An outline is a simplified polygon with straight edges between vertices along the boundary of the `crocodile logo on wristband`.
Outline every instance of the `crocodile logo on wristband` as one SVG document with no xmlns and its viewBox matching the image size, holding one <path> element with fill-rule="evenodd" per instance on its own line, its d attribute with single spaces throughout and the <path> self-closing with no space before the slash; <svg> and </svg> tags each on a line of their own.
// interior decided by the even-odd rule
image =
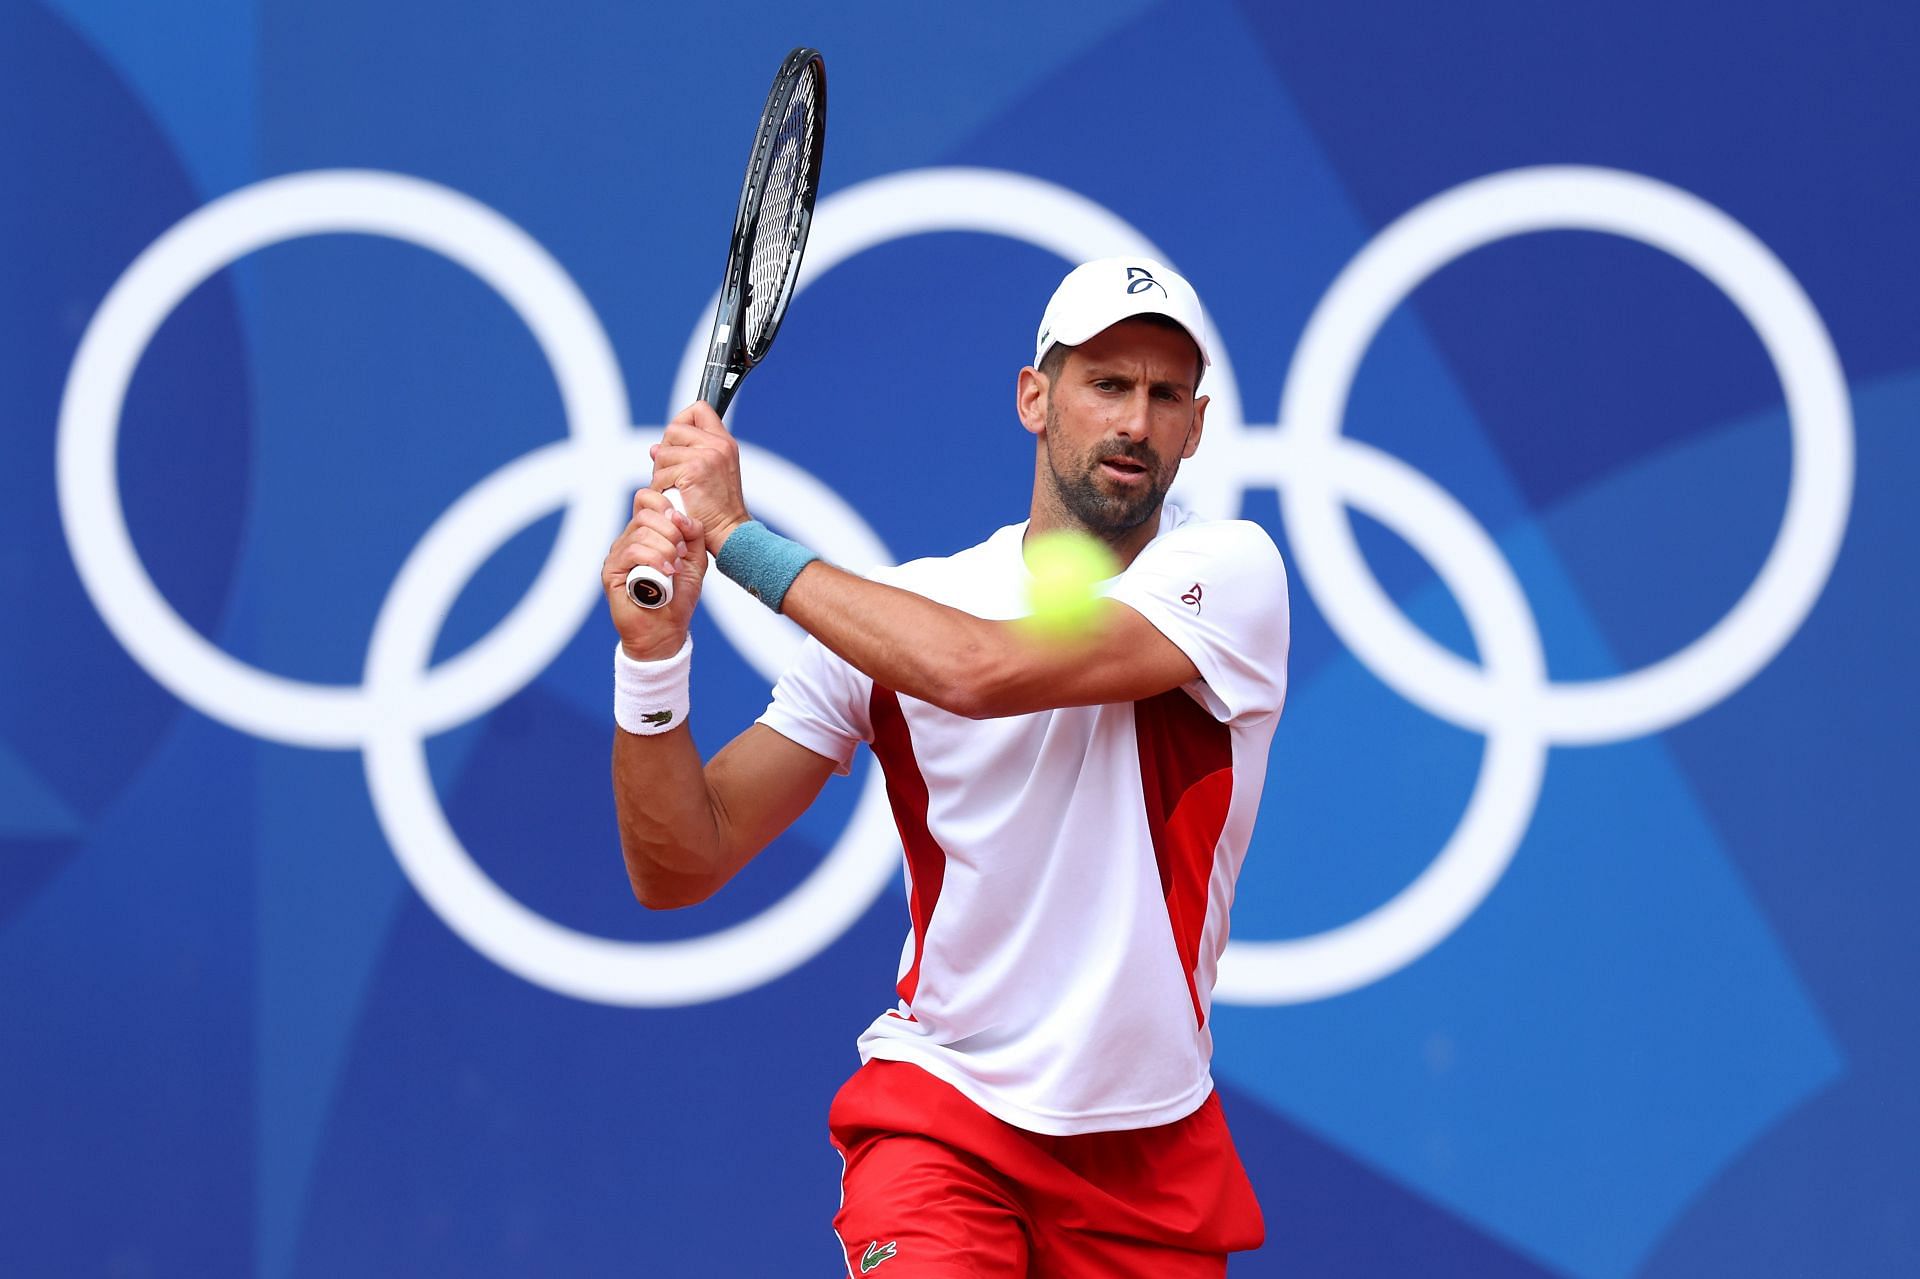
<svg viewBox="0 0 1920 1279">
<path fill-rule="evenodd" d="M 642 722 L 649 725 L 658 726 L 664 726 L 670 724 L 673 718 L 673 712 L 669 710 L 656 711 L 642 716 Z"/>
</svg>

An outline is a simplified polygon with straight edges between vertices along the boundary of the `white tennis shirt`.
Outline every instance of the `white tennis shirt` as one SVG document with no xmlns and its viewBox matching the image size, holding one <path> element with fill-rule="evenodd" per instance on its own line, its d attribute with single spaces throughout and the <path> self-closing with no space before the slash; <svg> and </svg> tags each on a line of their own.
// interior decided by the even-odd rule
<svg viewBox="0 0 1920 1279">
<path fill-rule="evenodd" d="M 1191 1114 L 1211 1092 L 1209 1006 L 1236 878 L 1250 839 L 1285 688 L 1290 616 L 1283 563 L 1269 535 L 1250 521 L 1200 521 L 1167 504 L 1155 538 L 1104 591 L 1144 616 L 1192 660 L 1202 678 L 1152 699 L 973 721 L 879 686 L 814 640 L 776 686 L 761 723 L 846 768 L 860 741 L 869 743 L 883 769 L 905 852 L 911 922 L 898 976 L 899 1006 L 879 1016 L 858 1041 L 861 1057 L 911 1062 L 948 1083 L 993 1115 L 1027 1130 L 1055 1135 L 1156 1126 Z M 873 576 L 986 619 L 1012 619 L 1025 613 L 1024 522 L 950 557 L 918 560 Z"/>
</svg>

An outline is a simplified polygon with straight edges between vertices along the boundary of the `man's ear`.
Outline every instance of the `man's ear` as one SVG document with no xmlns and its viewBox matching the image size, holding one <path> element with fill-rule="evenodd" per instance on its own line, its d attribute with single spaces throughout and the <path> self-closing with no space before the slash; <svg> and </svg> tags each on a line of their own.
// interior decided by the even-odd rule
<svg viewBox="0 0 1920 1279">
<path fill-rule="evenodd" d="M 1194 402 L 1193 416 L 1181 454 L 1182 459 L 1191 458 L 1197 450 L 1203 433 L 1205 412 L 1209 402 L 1209 396 L 1199 396 Z"/>
<path fill-rule="evenodd" d="M 1043 432 L 1046 423 L 1049 381 L 1045 375 L 1032 366 L 1026 366 L 1019 372 L 1016 388 L 1016 411 L 1025 430 L 1037 436 Z"/>
</svg>

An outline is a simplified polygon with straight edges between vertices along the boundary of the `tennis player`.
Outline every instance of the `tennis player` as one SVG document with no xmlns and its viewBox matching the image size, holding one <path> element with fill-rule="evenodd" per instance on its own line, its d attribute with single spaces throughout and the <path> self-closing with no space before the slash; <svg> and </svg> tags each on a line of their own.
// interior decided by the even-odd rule
<svg viewBox="0 0 1920 1279">
<path fill-rule="evenodd" d="M 636 895 L 651 908 L 683 907 L 706 899 L 794 820 L 866 742 L 882 766 L 905 853 L 911 919 L 893 1006 L 860 1036 L 861 1066 L 832 1102 L 829 1132 L 846 1165 L 836 1226 L 851 1276 L 1177 1278 L 1224 1275 L 1227 1254 L 1262 1242 L 1263 1219 L 1212 1090 L 1209 1009 L 1214 978 L 1285 692 L 1290 618 L 1283 562 L 1268 534 L 1252 522 L 1200 520 L 1163 500 L 1181 464 L 1200 444 L 1208 399 L 1197 392 L 1210 359 L 1203 310 L 1189 282 L 1158 262 L 1131 258 L 1088 262 L 1066 275 L 1042 316 L 1033 363 L 1017 375 L 1016 412 L 1037 443 L 1030 515 L 970 549 L 857 577 L 750 519 L 733 438 L 704 402 L 680 413 L 655 449 L 653 486 L 636 494 L 633 521 L 606 558 L 602 577 L 617 631 L 614 783 L 626 866 Z M 704 765 L 686 728 L 691 619 L 711 552 L 719 569 L 811 636 L 764 715 Z M 1069 645 L 1036 644 L 1023 627 L 1026 539 L 1051 529 L 1081 529 L 1107 542 L 1120 563 L 1087 634 Z M 652 612 L 632 606 L 623 584 L 636 563 L 674 575 L 672 604 Z M 661 492 L 683 494 L 682 516 Z"/>
</svg>

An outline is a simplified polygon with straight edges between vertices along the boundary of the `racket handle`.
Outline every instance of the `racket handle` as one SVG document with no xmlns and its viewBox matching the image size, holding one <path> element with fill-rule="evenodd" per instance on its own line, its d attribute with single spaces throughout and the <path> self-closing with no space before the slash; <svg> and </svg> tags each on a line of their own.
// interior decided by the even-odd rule
<svg viewBox="0 0 1920 1279">
<path fill-rule="evenodd" d="M 729 369 L 723 359 L 710 358 L 702 382 L 699 398 L 713 408 L 717 416 L 724 418 L 743 375 L 728 379 Z"/>
<path fill-rule="evenodd" d="M 626 581 L 626 591 L 629 599 L 635 606 L 646 609 L 659 609 L 671 603 L 674 592 L 673 578 L 647 565 L 637 565 L 629 570 Z M 678 490 L 671 487 L 664 492 L 670 504 L 682 514 L 686 514 L 684 503 Z"/>
</svg>

